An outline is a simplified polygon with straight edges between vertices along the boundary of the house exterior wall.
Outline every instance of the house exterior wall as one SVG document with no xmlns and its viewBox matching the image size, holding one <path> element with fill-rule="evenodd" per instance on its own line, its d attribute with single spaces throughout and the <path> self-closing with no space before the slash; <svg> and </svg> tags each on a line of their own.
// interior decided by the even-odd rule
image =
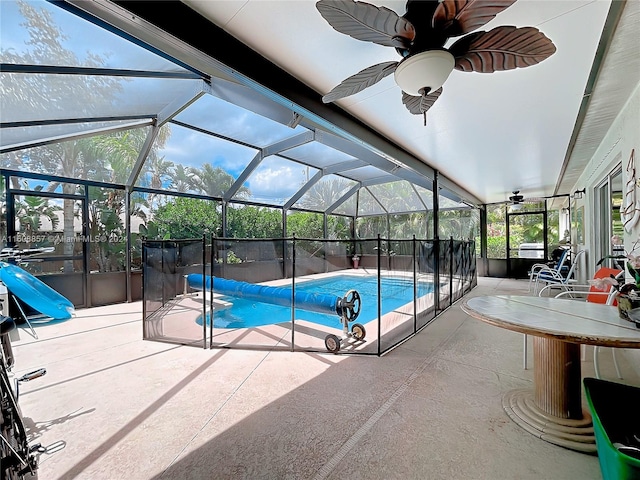
<svg viewBox="0 0 640 480">
<path fill-rule="evenodd" d="M 636 172 L 636 181 L 640 176 L 640 81 L 625 106 L 620 112 L 590 161 L 573 190 L 585 188 L 587 193 L 577 206 L 584 205 L 585 213 L 585 219 L 596 219 L 594 189 L 615 166 L 622 163 L 623 185 L 629 180 L 626 170 L 626 166 L 632 152 L 635 148 Z M 588 251 L 594 252 L 596 239 L 595 230 L 597 226 L 595 221 L 586 221 L 585 241 Z M 640 350 L 623 349 L 623 353 L 640 376 Z M 629 232 L 625 232 L 624 246 L 628 251 L 632 248 L 632 244 L 640 237 L 640 222 Z M 593 275 L 597 259 L 590 258 L 588 262 L 589 278 Z M 640 188 L 638 188 L 636 199 L 640 200 Z"/>
</svg>

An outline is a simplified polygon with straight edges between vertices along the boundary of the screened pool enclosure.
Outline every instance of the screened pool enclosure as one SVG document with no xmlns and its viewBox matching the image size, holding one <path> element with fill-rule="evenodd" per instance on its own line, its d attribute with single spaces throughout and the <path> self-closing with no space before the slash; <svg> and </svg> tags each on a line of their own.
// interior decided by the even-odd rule
<svg viewBox="0 0 640 480">
<path fill-rule="evenodd" d="M 341 268 L 351 268 L 356 253 L 363 267 L 377 251 L 363 247 L 384 239 L 377 253 L 398 261 L 402 257 L 395 246 L 419 240 L 442 243 L 475 240 L 479 234 L 479 202 L 443 176 L 332 106 L 318 113 L 306 109 L 248 79 L 222 63 L 140 20 L 132 19 L 123 8 L 112 2 L 36 1 L 2 1 L 1 8 L 0 189 L 0 247 L 54 247 L 53 251 L 21 266 L 70 299 L 79 308 L 142 299 L 143 242 L 211 238 L 240 242 L 244 239 L 271 239 L 282 263 L 280 281 L 298 277 L 303 256 L 297 255 L 298 271 L 292 272 L 287 251 L 302 251 L 303 240 L 291 246 L 292 237 L 341 248 Z M 249 256 L 227 247 L 222 264 L 252 271 Z M 321 265 L 314 274 L 338 268 L 324 246 Z"/>
</svg>

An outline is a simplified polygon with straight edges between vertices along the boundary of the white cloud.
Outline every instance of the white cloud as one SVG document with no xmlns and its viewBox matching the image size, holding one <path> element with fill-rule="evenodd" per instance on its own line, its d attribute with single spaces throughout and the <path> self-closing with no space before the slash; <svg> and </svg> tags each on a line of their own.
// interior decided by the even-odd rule
<svg viewBox="0 0 640 480">
<path fill-rule="evenodd" d="M 274 160 L 260 166 L 249 178 L 249 187 L 254 198 L 286 199 L 292 196 L 306 181 L 306 173 L 304 167 L 300 166 L 288 161 L 282 160 Z"/>
</svg>

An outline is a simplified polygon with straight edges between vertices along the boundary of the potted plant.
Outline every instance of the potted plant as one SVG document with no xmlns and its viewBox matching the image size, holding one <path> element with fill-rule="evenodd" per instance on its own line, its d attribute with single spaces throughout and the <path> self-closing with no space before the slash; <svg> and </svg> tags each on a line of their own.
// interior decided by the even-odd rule
<svg viewBox="0 0 640 480">
<path fill-rule="evenodd" d="M 352 240 L 350 244 L 348 244 L 347 249 L 347 255 L 351 255 L 352 264 L 354 269 L 358 269 L 359 265 L 360 255 L 358 255 L 356 242 Z"/>
</svg>

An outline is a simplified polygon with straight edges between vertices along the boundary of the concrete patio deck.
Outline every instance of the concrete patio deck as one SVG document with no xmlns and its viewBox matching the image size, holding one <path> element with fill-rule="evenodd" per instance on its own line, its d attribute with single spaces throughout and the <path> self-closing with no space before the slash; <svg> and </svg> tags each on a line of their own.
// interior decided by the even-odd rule
<svg viewBox="0 0 640 480">
<path fill-rule="evenodd" d="M 79 310 L 73 320 L 36 326 L 37 340 L 23 330 L 14 345 L 17 375 L 46 366 L 47 376 L 22 385 L 20 401 L 31 437 L 49 448 L 41 457 L 40 479 L 341 479 L 601 479 L 597 457 L 571 451 L 549 444 L 524 431 L 508 418 L 501 405 L 501 396 L 510 389 L 532 385 L 532 371 L 522 369 L 522 335 L 482 323 L 465 315 L 457 303 L 419 334 L 383 357 L 319 354 L 262 350 L 209 350 L 142 340 L 141 303 L 134 303 Z M 527 281 L 481 278 L 470 296 L 500 293 L 527 293 Z M 610 353 L 605 348 L 601 355 L 602 378 L 615 379 Z M 620 358 L 624 383 L 640 384 L 630 365 Z M 583 363 L 583 376 L 594 376 L 590 354 Z"/>
</svg>

